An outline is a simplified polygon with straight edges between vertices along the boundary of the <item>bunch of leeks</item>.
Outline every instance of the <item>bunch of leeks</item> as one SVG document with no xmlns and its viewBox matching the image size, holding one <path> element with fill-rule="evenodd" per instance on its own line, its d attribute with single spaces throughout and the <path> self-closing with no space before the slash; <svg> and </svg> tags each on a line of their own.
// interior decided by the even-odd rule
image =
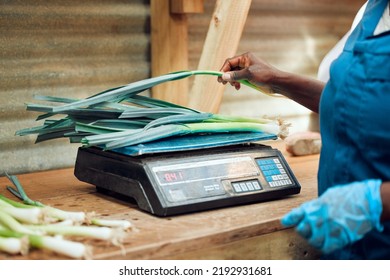
<svg viewBox="0 0 390 280">
<path fill-rule="evenodd" d="M 4 196 L 0 195 L 0 251 L 12 254 L 27 254 L 31 248 L 49 250 L 68 257 L 78 259 L 93 259 L 92 248 L 79 241 L 68 240 L 63 237 L 70 236 L 75 236 L 109 241 L 116 245 L 120 244 L 126 233 L 132 226 L 130 222 L 125 220 L 110 220 L 98 218 L 94 213 L 76 212 L 66 211 L 48 206 L 36 201 L 32 200 L 28 197 L 16 176 L 5 174 L 15 187 L 7 187 L 7 189 L 24 202 L 23 203 L 15 201 Z"/>
<path fill-rule="evenodd" d="M 180 71 L 131 83 L 127 85 L 107 90 L 84 99 L 79 100 L 47 96 L 36 96 L 35 98 L 42 101 L 60 103 L 59 107 L 39 104 L 27 104 L 27 110 L 43 112 L 36 120 L 45 120 L 42 126 L 20 130 L 16 132 L 17 135 L 38 134 L 36 142 L 63 137 L 69 138 L 72 143 L 80 143 L 85 146 L 99 146 L 109 150 L 126 146 L 130 146 L 171 137 L 177 137 L 190 134 L 207 134 L 245 132 L 249 133 L 258 132 L 265 132 L 283 138 L 288 135 L 287 126 L 282 120 L 261 119 L 227 116 L 203 112 L 168 102 L 140 95 L 140 93 L 152 87 L 162 83 L 185 78 L 194 75 L 212 75 L 221 76 L 222 72 L 210 71 Z M 246 81 L 240 81 L 245 85 L 255 88 L 257 87 Z M 59 119 L 52 119 L 53 115 L 66 115 Z"/>
</svg>

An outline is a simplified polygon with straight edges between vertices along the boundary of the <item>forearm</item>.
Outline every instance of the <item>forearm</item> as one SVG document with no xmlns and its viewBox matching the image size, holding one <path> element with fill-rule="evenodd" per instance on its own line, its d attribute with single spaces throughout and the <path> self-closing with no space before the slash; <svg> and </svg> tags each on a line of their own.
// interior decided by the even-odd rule
<svg viewBox="0 0 390 280">
<path fill-rule="evenodd" d="M 322 91 L 326 83 L 312 78 L 287 72 L 279 71 L 279 73 L 273 77 L 271 82 L 271 86 L 274 92 L 282 94 L 300 104 L 313 111 L 318 113 L 319 109 L 319 103 Z"/>
<path fill-rule="evenodd" d="M 239 80 L 247 80 L 256 85 L 260 86 L 270 87 L 273 92 L 281 94 L 289 98 L 313 111 L 318 113 L 319 109 L 319 103 L 322 91 L 324 87 L 325 83 L 315 79 L 295 74 L 282 71 L 276 68 L 265 61 L 257 57 L 251 52 L 246 53 L 230 58 L 225 61 L 220 71 L 227 73 L 218 78 L 218 81 L 224 83 L 230 82 L 236 89 L 240 88 Z"/>
<path fill-rule="evenodd" d="M 381 221 L 386 221 L 390 220 L 390 182 L 383 182 L 381 186 L 381 196 L 383 211 L 382 209 Z"/>
</svg>

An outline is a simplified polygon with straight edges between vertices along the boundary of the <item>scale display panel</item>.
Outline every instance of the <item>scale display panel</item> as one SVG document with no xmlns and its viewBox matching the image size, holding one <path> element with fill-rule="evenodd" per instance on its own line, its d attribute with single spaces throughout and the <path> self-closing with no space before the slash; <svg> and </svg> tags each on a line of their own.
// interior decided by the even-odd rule
<svg viewBox="0 0 390 280">
<path fill-rule="evenodd" d="M 75 174 L 78 179 L 96 185 L 97 189 L 108 194 L 116 193 L 135 199 L 139 208 L 158 216 L 166 216 L 193 212 L 223 207 L 264 201 L 300 193 L 300 186 L 282 155 L 279 151 L 268 146 L 257 144 L 250 144 L 183 152 L 140 156 L 134 157 L 114 152 L 103 151 L 97 148 L 79 148 L 75 169 Z"/>
<path fill-rule="evenodd" d="M 156 166 L 151 168 L 152 173 L 161 189 L 165 195 L 168 201 L 172 202 L 187 201 L 193 199 L 205 197 L 211 197 L 226 194 L 226 190 L 220 182 L 225 179 L 255 176 L 258 174 L 258 170 L 249 156 L 228 158 L 189 162 L 173 164 L 166 164 L 162 166 Z"/>
</svg>

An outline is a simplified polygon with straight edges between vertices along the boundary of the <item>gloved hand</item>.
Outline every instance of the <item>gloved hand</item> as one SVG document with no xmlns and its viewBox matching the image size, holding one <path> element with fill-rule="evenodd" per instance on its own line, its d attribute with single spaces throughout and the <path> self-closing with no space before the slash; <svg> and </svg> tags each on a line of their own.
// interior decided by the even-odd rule
<svg viewBox="0 0 390 280">
<path fill-rule="evenodd" d="M 304 203 L 299 207 L 294 209 L 283 217 L 281 221 L 284 226 L 296 226 L 296 231 L 305 238 L 306 238 L 311 245 L 327 254 L 343 247 L 360 239 L 367 233 L 373 229 L 382 231 L 383 227 L 380 223 L 380 218 L 382 211 L 382 203 L 380 193 L 381 180 L 372 179 L 367 181 L 356 182 L 345 185 L 341 185 L 330 188 L 317 199 Z"/>
</svg>

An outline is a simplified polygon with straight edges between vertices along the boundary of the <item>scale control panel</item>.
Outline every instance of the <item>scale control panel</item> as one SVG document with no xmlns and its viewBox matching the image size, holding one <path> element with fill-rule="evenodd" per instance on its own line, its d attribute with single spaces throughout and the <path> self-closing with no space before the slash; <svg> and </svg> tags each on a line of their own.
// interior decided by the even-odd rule
<svg viewBox="0 0 390 280">
<path fill-rule="evenodd" d="M 256 159 L 256 161 L 267 182 L 270 187 L 275 187 L 291 185 L 292 183 L 291 179 L 287 172 L 285 168 L 282 164 L 279 158 L 270 158 L 268 159 Z"/>
<path fill-rule="evenodd" d="M 169 204 L 176 205 L 183 203 L 187 203 L 192 200 L 212 200 L 218 197 L 229 197 L 249 195 L 255 193 L 269 192 L 278 189 L 288 188 L 295 185 L 291 175 L 281 157 L 276 155 L 270 156 L 251 154 L 242 154 L 233 156 L 225 155 L 214 158 L 206 157 L 206 159 L 198 158 L 194 160 L 190 158 L 185 159 L 168 161 L 163 165 L 155 163 L 150 164 L 150 174 L 154 179 L 161 193 Z"/>
<path fill-rule="evenodd" d="M 272 188 L 288 186 L 292 185 L 293 183 L 290 176 L 281 162 L 279 158 L 275 157 L 273 158 L 259 159 L 255 159 L 264 180 L 254 179 L 234 182 L 231 183 L 233 190 L 237 193 L 244 193 L 263 190 L 262 186 L 266 185 Z"/>
</svg>

